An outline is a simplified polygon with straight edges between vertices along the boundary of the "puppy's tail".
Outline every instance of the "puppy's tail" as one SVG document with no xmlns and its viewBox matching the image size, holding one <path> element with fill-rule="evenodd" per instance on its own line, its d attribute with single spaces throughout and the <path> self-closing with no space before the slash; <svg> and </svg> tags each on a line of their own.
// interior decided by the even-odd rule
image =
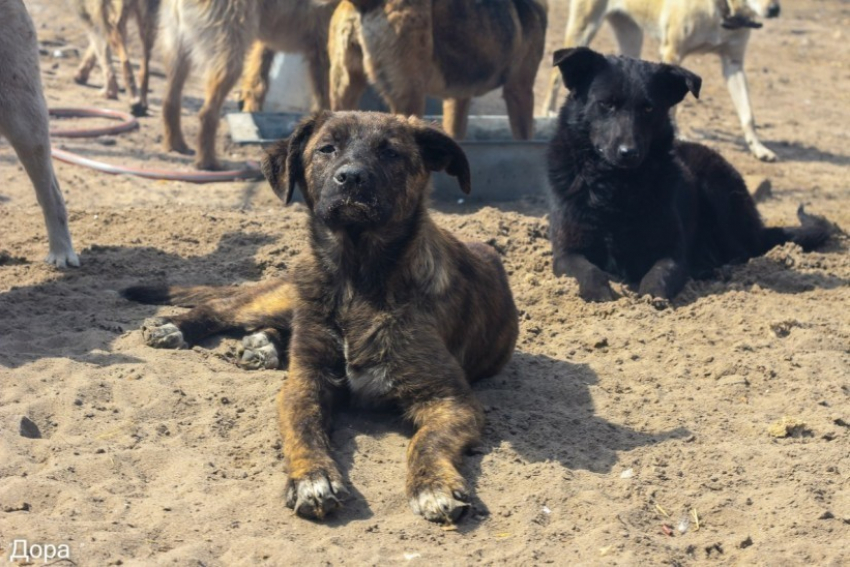
<svg viewBox="0 0 850 567">
<path fill-rule="evenodd" d="M 164 305 L 173 305 L 183 307 L 193 307 L 201 303 L 232 296 L 234 292 L 231 287 L 203 286 L 176 286 L 156 285 L 146 286 L 142 285 L 125 288 L 119 292 L 121 296 L 129 300 L 145 304 Z"/>
<path fill-rule="evenodd" d="M 802 247 L 804 251 L 810 251 L 822 245 L 834 234 L 841 232 L 837 226 L 821 216 L 808 214 L 801 204 L 796 213 L 801 224 L 797 227 L 779 227 L 765 228 L 763 233 L 761 254 L 765 253 L 774 247 L 792 241 Z"/>
</svg>

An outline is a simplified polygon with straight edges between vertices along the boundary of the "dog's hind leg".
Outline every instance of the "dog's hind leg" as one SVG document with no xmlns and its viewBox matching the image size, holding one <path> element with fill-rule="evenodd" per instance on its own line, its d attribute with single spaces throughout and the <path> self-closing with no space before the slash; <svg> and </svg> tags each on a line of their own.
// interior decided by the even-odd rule
<svg viewBox="0 0 850 567">
<path fill-rule="evenodd" d="M 184 154 L 192 153 L 182 134 L 181 121 L 182 93 L 185 82 L 191 69 L 191 62 L 189 53 L 178 30 L 174 30 L 169 26 L 165 26 L 165 30 L 173 34 L 170 38 L 172 45 L 166 49 L 167 86 L 164 98 L 162 111 L 164 132 L 163 143 L 165 151 L 174 151 Z"/>
<path fill-rule="evenodd" d="M 129 14 L 129 10 L 123 9 L 118 20 L 110 29 L 110 41 L 115 50 L 121 65 L 123 79 L 128 93 L 132 100 L 138 96 L 138 91 L 127 47 L 127 25 Z"/>
<path fill-rule="evenodd" d="M 111 49 L 107 40 L 99 31 L 90 30 L 88 35 L 91 43 L 94 47 L 94 52 L 103 72 L 103 86 L 100 93 L 107 99 L 117 99 L 119 89 L 115 72 L 112 63 Z"/>
<path fill-rule="evenodd" d="M 195 305 L 190 311 L 169 318 L 159 317 L 146 320 L 142 327 L 145 343 L 156 348 L 179 348 L 187 344 L 191 345 L 206 337 L 226 331 L 237 330 L 256 331 L 262 329 L 277 329 L 277 335 L 269 336 L 281 345 L 290 328 L 292 313 L 296 300 L 295 288 L 288 281 L 273 280 L 254 286 L 241 288 L 137 286 L 125 289 L 121 293 L 127 299 L 150 304 Z"/>
<path fill-rule="evenodd" d="M 360 100 L 367 87 L 368 83 L 364 62 L 363 50 L 358 38 L 359 15 L 352 5 L 342 4 L 333 14 L 330 25 L 328 44 L 328 52 L 330 69 L 329 76 L 329 100 L 331 110 L 356 110 L 359 106 Z"/>
<path fill-rule="evenodd" d="M 216 156 L 215 145 L 222 106 L 228 94 L 241 76 L 245 51 L 243 45 L 237 40 L 227 48 L 226 52 L 218 55 L 210 64 L 207 74 L 204 103 L 199 113 L 199 118 L 201 125 L 198 140 L 198 151 L 195 162 L 196 168 L 203 170 L 216 170 L 221 168 Z"/>
<path fill-rule="evenodd" d="M 261 112 L 269 86 L 269 72 L 276 53 L 267 47 L 262 42 L 256 41 L 251 48 L 247 57 L 241 85 L 239 103 L 241 112 Z"/>
<path fill-rule="evenodd" d="M 744 45 L 737 49 L 730 47 L 728 51 L 721 55 L 722 68 L 732 100 L 737 112 L 743 129 L 746 142 L 752 154 L 761 161 L 774 162 L 777 158 L 776 154 L 763 145 L 757 137 L 755 129 L 755 121 L 753 116 L 743 64 Z"/>
<path fill-rule="evenodd" d="M 444 99 L 443 104 L 443 128 L 451 137 L 457 140 L 463 139 L 466 134 L 468 124 L 469 110 L 471 103 L 471 98 L 456 98 L 452 99 Z"/>
</svg>

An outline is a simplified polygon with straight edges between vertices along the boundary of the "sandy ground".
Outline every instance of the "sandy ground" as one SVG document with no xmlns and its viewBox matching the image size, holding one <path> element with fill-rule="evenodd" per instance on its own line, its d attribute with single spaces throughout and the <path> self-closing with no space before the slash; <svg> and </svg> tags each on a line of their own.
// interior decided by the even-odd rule
<svg viewBox="0 0 850 567">
<path fill-rule="evenodd" d="M 849 565 L 850 557 L 850 265 L 845 237 L 810 255 L 790 245 L 730 270 L 722 281 L 690 283 L 671 309 L 658 310 L 628 292 L 614 304 L 590 305 L 578 300 L 574 281 L 552 277 L 545 202 L 533 198 L 491 207 L 438 203 L 437 221 L 466 238 L 490 241 L 502 252 L 521 313 L 521 335 L 515 356 L 503 374 L 475 386 L 489 417 L 483 442 L 462 465 L 476 492 L 473 510 L 453 532 L 414 517 L 403 496 L 404 452 L 410 429 L 394 415 L 346 413 L 338 420 L 332 443 L 354 495 L 339 515 L 325 525 L 303 521 L 282 505 L 283 470 L 273 401 L 286 371 L 241 372 L 233 365 L 234 338 L 216 339 L 186 352 L 146 349 L 136 328 L 145 316 L 174 311 L 135 305 L 118 298 L 116 290 L 135 282 L 230 283 L 262 280 L 284 273 L 305 243 L 304 209 L 283 207 L 263 183 L 227 183 L 205 186 L 111 177 L 61 163 L 56 168 L 69 205 L 71 230 L 84 266 L 63 273 L 42 264 L 47 238 L 31 186 L 7 143 L 0 144 L 0 531 L 0 561 L 7 561 L 15 538 L 34 544 L 68 545 L 76 565 L 490 564 Z M 799 202 L 850 229 L 850 4 L 837 0 L 785 1 L 782 16 L 753 34 L 747 69 L 762 140 L 782 158 L 777 164 L 761 164 L 748 155 L 714 56 L 694 57 L 686 64 L 705 78 L 703 98 L 686 104 L 679 120 L 685 134 L 717 148 L 746 175 L 770 177 L 774 196 L 760 206 L 768 224 L 792 223 Z M 153 79 L 153 112 L 138 131 L 114 140 L 61 143 L 95 157 L 128 163 L 185 168 L 188 160 L 159 152 L 162 74 Z M 100 102 L 96 90 L 70 83 L 78 58 L 41 58 L 49 105 L 124 108 L 126 101 Z M 48 0 L 28 1 L 42 41 L 85 47 L 83 33 L 71 15 Z M 202 90 L 197 80 L 190 84 L 185 123 L 191 141 Z M 562 36 L 566 6 L 554 3 L 549 53 Z M 228 159 L 257 158 L 257 148 L 230 148 L 223 132 L 220 144 Z M 799 422 L 786 437 L 773 437 L 768 430 L 785 416 Z M 38 424 L 42 440 L 19 436 L 22 415 Z M 612 48 L 605 31 L 594 45 Z"/>
</svg>

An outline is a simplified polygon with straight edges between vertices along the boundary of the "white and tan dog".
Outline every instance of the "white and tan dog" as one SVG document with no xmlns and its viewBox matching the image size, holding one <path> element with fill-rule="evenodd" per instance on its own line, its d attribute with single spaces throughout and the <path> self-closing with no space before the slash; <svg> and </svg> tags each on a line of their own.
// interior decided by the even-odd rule
<svg viewBox="0 0 850 567">
<path fill-rule="evenodd" d="M 689 53 L 716 52 L 721 59 L 723 74 L 743 128 L 745 139 L 753 155 L 763 161 L 776 161 L 776 155 L 759 141 L 756 133 L 743 62 L 751 27 L 760 27 L 751 20 L 756 17 L 771 18 L 780 14 L 779 0 L 572 0 L 565 36 L 565 47 L 587 46 L 606 19 L 614 30 L 621 54 L 639 59 L 644 32 L 659 39 L 662 62 L 678 65 Z M 557 94 L 562 82 L 558 70 L 554 68 L 547 98 L 544 105 L 544 112 L 555 112 L 557 108 Z"/>
<path fill-rule="evenodd" d="M 49 239 L 49 254 L 45 261 L 61 268 L 71 265 L 79 267 L 79 260 L 72 246 L 64 200 L 51 161 L 47 106 L 43 94 L 39 68 L 37 39 L 34 26 L 21 0 L 0 0 L 0 21 L 2 25 L 0 36 L 0 129 L 0 135 L 8 139 L 26 170 L 35 188 L 38 201 L 43 211 Z"/>
</svg>

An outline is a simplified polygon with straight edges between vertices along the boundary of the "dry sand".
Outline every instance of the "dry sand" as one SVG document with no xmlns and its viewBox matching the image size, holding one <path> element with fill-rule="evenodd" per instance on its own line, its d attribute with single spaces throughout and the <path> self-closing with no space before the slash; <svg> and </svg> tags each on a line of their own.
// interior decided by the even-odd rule
<svg viewBox="0 0 850 567">
<path fill-rule="evenodd" d="M 137 328 L 144 317 L 174 310 L 129 304 L 115 290 L 141 280 L 221 284 L 262 280 L 284 273 L 305 243 L 304 210 L 283 207 L 262 182 L 203 186 L 112 177 L 64 164 L 57 166 L 83 268 L 60 272 L 41 263 L 47 249 L 44 227 L 30 184 L 6 142 L 0 144 L 0 362 L 0 561 L 7 561 L 15 538 L 34 544 L 67 544 L 77 565 L 489 564 L 846 565 L 850 563 L 850 264 L 845 237 L 810 255 L 790 245 L 728 271 L 724 280 L 689 284 L 671 309 L 659 310 L 629 293 L 614 303 L 593 306 L 578 300 L 574 281 L 552 277 L 545 202 L 529 198 L 495 208 L 437 204 L 437 221 L 466 238 L 492 241 L 502 253 L 522 316 L 518 350 L 504 373 L 475 386 L 489 417 L 482 445 L 463 462 L 476 494 L 472 512 L 453 532 L 413 516 L 403 496 L 404 454 L 410 428 L 393 415 L 348 412 L 339 418 L 332 441 L 354 495 L 340 514 L 324 525 L 298 519 L 282 504 L 284 477 L 273 401 L 286 371 L 241 372 L 233 365 L 234 338 L 218 338 L 187 352 L 146 349 Z M 792 223 L 799 202 L 850 229 L 850 4 L 839 0 L 785 1 L 782 16 L 753 34 L 747 68 L 762 140 L 782 158 L 778 164 L 762 164 L 748 156 L 715 56 L 692 57 L 686 64 L 705 78 L 703 99 L 687 102 L 679 118 L 685 134 L 721 150 L 745 175 L 770 177 L 774 196 L 759 206 L 768 224 Z M 142 129 L 111 142 L 62 142 L 103 159 L 154 166 L 186 166 L 186 158 L 161 154 L 159 115 L 162 75 L 153 78 L 153 116 L 142 120 Z M 76 58 L 41 58 L 49 105 L 125 107 L 125 101 L 100 102 L 96 89 L 71 84 Z M 85 47 L 84 36 L 74 18 L 52 0 L 30 0 L 40 38 Z M 197 79 L 190 84 L 185 123 L 192 141 L 202 89 Z M 562 35 L 566 6 L 554 3 L 549 54 Z M 18 435 L 21 416 L 32 418 L 44 437 L 35 441 Z M 228 159 L 256 158 L 257 150 L 228 147 L 224 133 L 220 144 Z M 786 417 L 803 423 L 777 438 L 775 424 Z M 594 45 L 609 50 L 613 44 L 605 31 Z M 676 528 L 690 517 L 685 533 Z"/>
</svg>

